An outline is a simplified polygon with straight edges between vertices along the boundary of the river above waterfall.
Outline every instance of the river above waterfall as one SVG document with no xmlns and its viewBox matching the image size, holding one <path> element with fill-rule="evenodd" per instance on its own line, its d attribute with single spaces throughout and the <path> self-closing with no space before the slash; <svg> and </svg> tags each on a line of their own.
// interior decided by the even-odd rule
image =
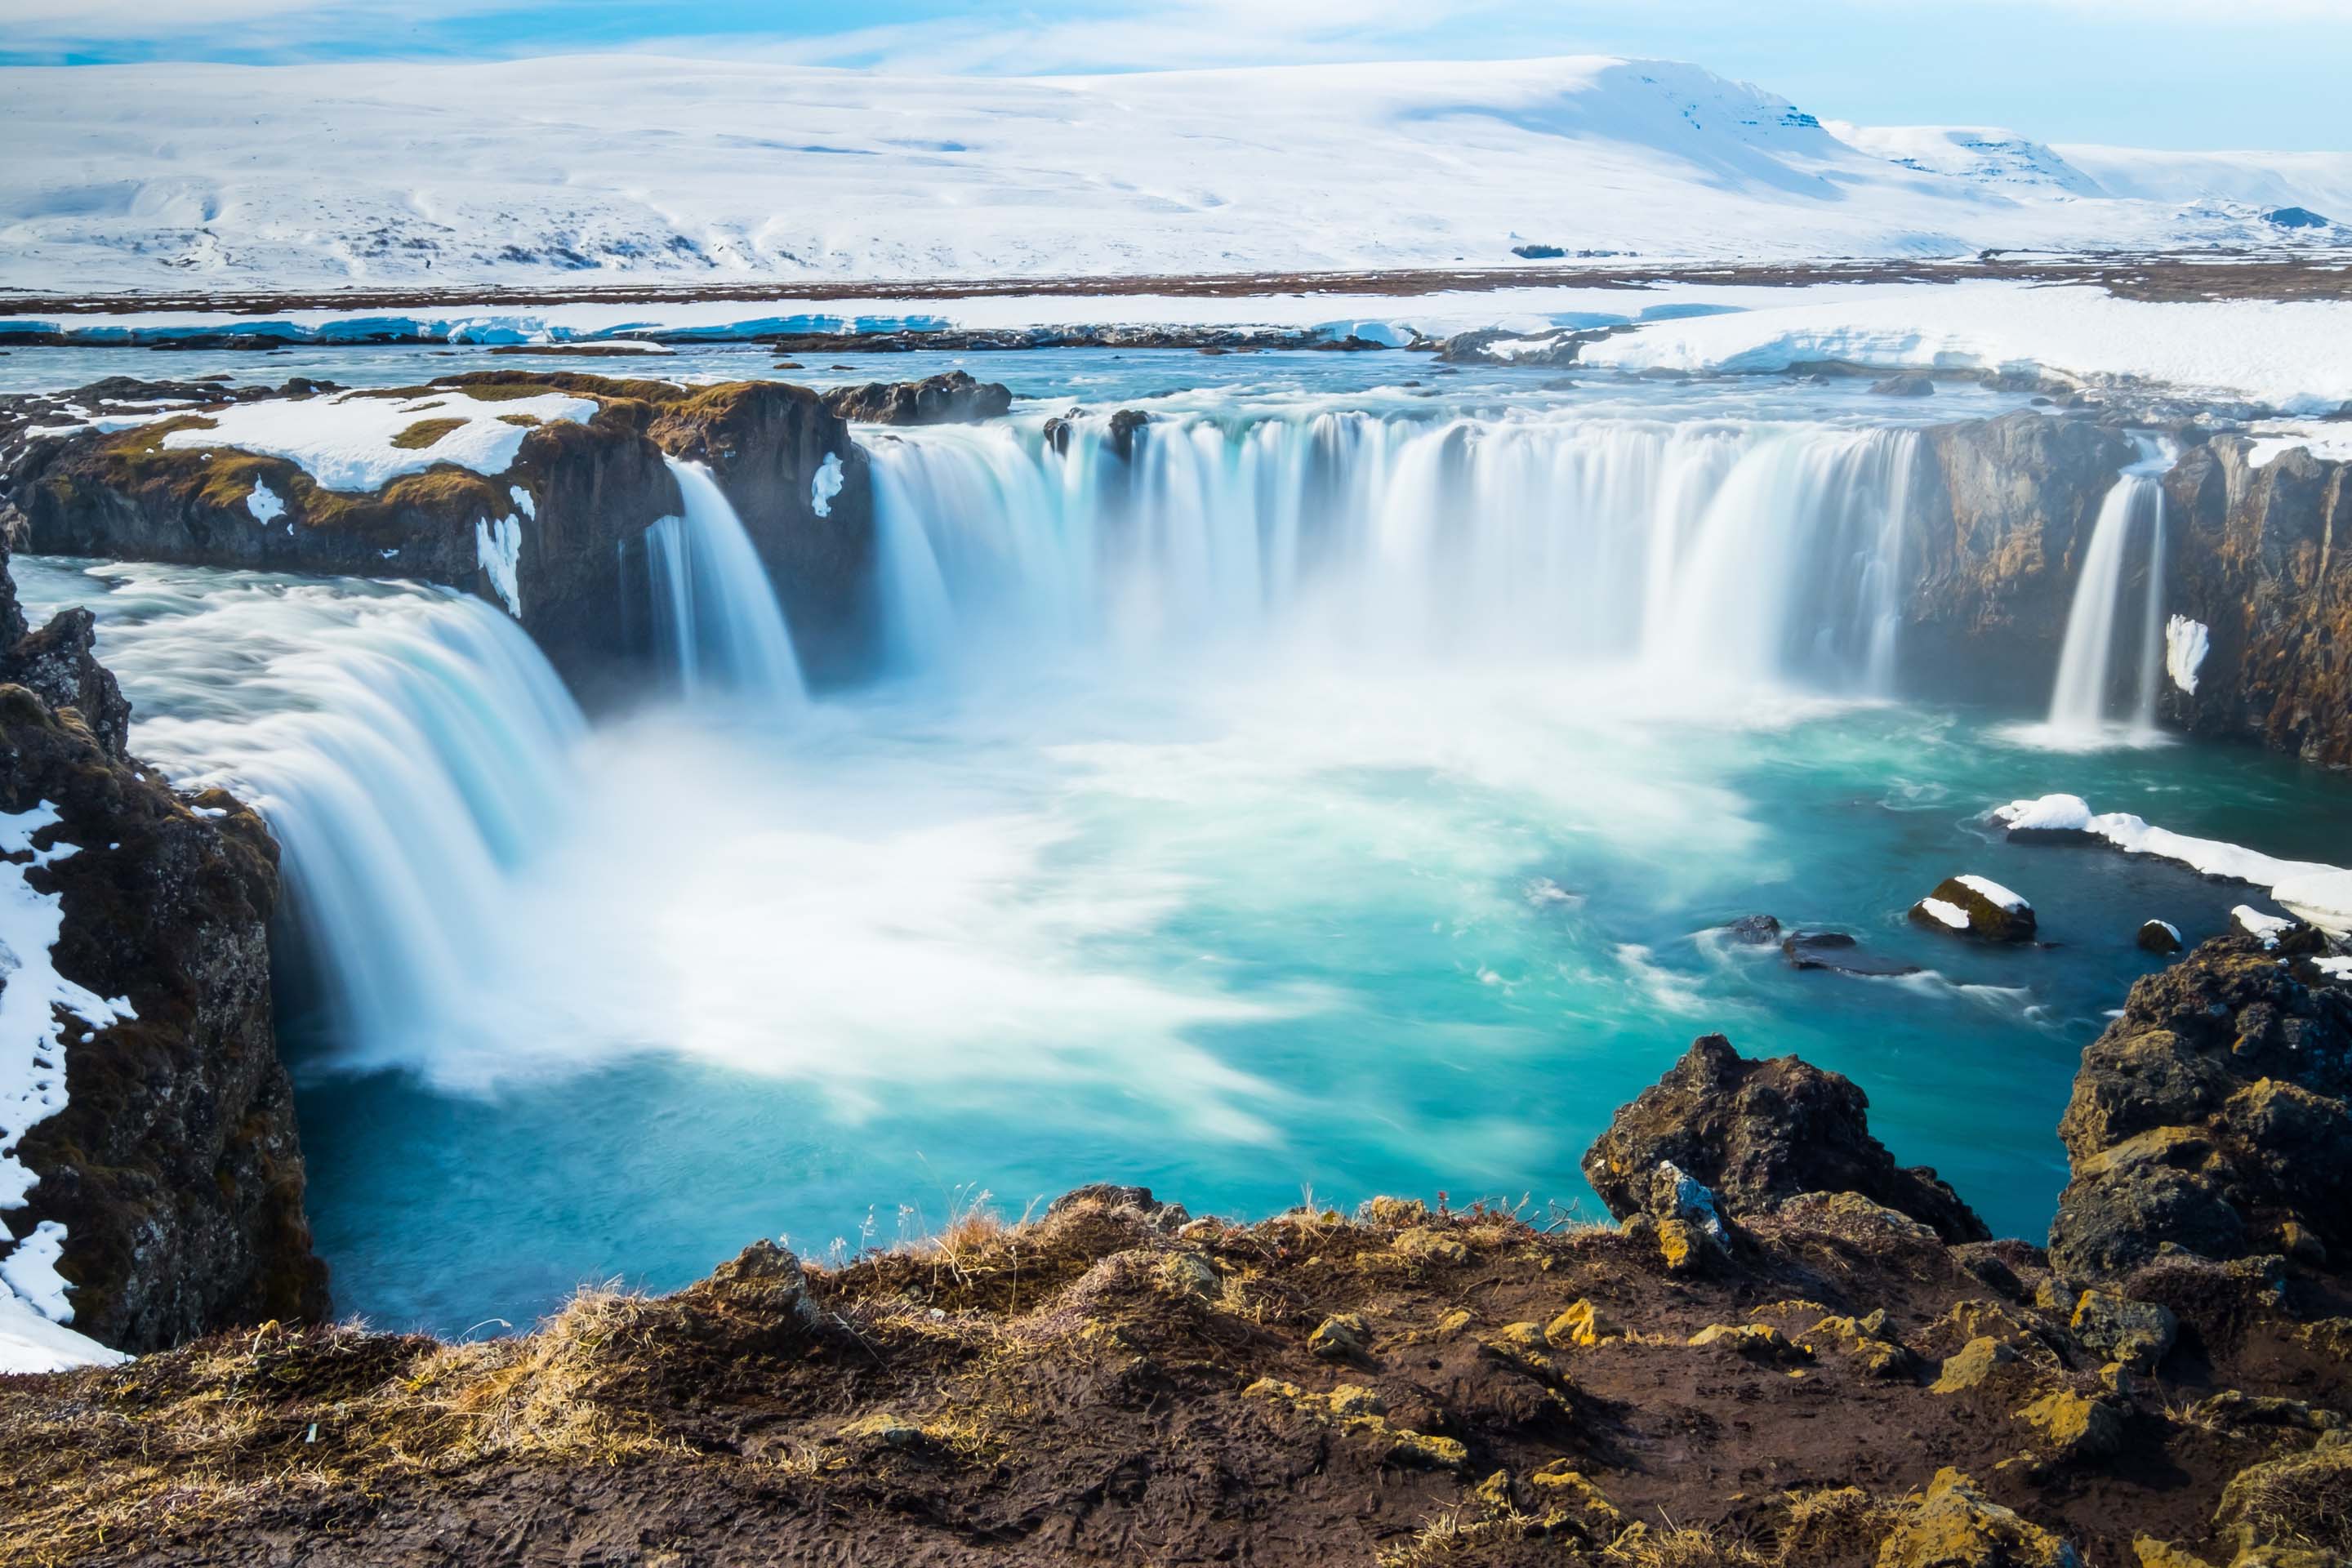
<svg viewBox="0 0 2352 1568">
<path fill-rule="evenodd" d="M 903 378 L 957 364 L 1035 398 L 1001 426 L 861 435 L 877 471 L 885 677 L 786 703 L 761 688 L 662 693 L 584 719 L 511 621 L 482 601 L 412 586 L 18 557 L 27 613 L 85 601 L 136 710 L 133 747 L 176 778 L 225 783 L 257 800 L 289 847 L 283 1030 L 298 1079 L 314 1225 L 344 1310 L 450 1332 L 530 1321 L 587 1279 L 677 1287 L 762 1234 L 819 1257 L 935 1228 L 981 1196 L 1013 1214 L 1086 1180 L 1136 1182 L 1234 1215 L 1393 1193 L 1597 1209 L 1576 1162 L 1610 1115 L 1704 1031 L 1853 1076 L 1898 1158 L 1936 1165 L 2002 1235 L 2045 1230 L 2065 1167 L 2053 1129 L 2081 1048 L 2154 960 L 2133 944 L 2147 918 L 2211 935 L 2251 890 L 2104 850 L 2010 846 L 1977 820 L 1992 805 L 2054 791 L 2289 858 L 2343 859 L 2352 801 L 2342 781 L 2268 754 L 2162 742 L 2074 754 L 2033 745 L 2021 717 L 1905 700 L 1884 637 L 1908 426 L 2021 403 L 1972 386 L 1896 403 L 1845 381 L 1658 382 L 1477 367 L 1395 353 L 1084 353 L 802 357 L 794 380 Z M 246 355 L 42 350 L 50 385 L 114 372 L 312 375 L 391 385 L 476 363 L 404 347 Z M 2035 903 L 2045 947 L 1977 948 L 1911 927 L 1906 907 L 1955 872 L 1981 872 Z M 1924 972 L 1895 980 L 1799 971 L 1714 929 L 1755 912 L 1854 936 Z M 731 345 L 635 363 L 551 362 L 537 368 L 728 376 L 771 364 Z M 667 585 L 729 579 L 728 521 L 706 507 Z M 1131 479 L 1105 479 L 1111 408 L 1154 414 Z M 1042 421 L 1087 409 L 1055 451 Z"/>
</svg>

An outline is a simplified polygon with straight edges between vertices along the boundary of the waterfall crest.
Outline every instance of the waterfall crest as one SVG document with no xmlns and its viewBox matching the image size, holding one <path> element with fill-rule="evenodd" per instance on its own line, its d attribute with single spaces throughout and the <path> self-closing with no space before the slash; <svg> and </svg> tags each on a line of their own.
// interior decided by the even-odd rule
<svg viewBox="0 0 2352 1568">
<path fill-rule="evenodd" d="M 2063 637 L 2047 721 L 2049 732 L 2062 740 L 2088 743 L 2115 735 L 2117 717 L 2126 712 L 2123 733 L 2145 739 L 2153 735 L 2164 654 L 2163 616 L 2164 493 L 2151 464 L 2142 463 L 2123 473 L 2105 495 L 2085 547 Z M 2126 602 L 2135 534 L 2145 535 L 2138 633 L 2125 661 L 2115 657 L 2129 633 Z M 2130 682 L 2128 699 L 2122 694 L 2126 675 Z"/>
<path fill-rule="evenodd" d="M 690 698 L 722 691 L 783 707 L 799 707 L 806 701 L 805 687 L 774 588 L 740 517 L 706 467 L 674 458 L 666 458 L 683 497 L 683 515 L 657 520 L 644 534 L 655 652 L 682 691 Z"/>
<path fill-rule="evenodd" d="M 302 997 L 331 1037 L 385 1058 L 464 1026 L 479 1002 L 481 973 L 509 952 L 515 935 L 500 926 L 509 890 L 560 830 L 574 792 L 572 755 L 586 724 L 554 669 L 509 616 L 468 595 L 267 578 L 234 584 L 145 568 L 148 580 L 121 591 L 148 600 L 143 613 L 108 623 L 107 656 L 154 717 L 137 724 L 136 749 L 182 785 L 225 785 L 260 809 L 282 847 L 281 935 L 301 956 L 317 994 Z"/>
<path fill-rule="evenodd" d="M 1423 419 L 1330 412 L 1237 422 L 1196 416 L 1144 426 L 1123 458 L 1105 419 L 1073 419 L 1059 449 L 1034 429 L 1001 426 L 898 431 L 868 441 L 876 476 L 883 625 L 890 662 L 908 672 L 1082 652 L 1145 657 L 1285 642 L 1369 656 L 1539 655 L 1748 680 L 1801 677 L 1843 689 L 1885 692 L 1894 677 L 1904 534 L 1919 439 L 1910 432 L 1693 422 Z"/>
</svg>

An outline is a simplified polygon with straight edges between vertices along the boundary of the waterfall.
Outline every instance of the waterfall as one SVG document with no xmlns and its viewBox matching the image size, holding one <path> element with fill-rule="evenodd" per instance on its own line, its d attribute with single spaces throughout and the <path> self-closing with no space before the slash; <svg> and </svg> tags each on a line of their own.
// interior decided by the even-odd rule
<svg viewBox="0 0 2352 1568">
<path fill-rule="evenodd" d="M 805 688 L 773 586 L 740 519 L 706 467 L 666 458 L 683 497 L 683 515 L 658 520 L 644 535 L 656 653 L 688 697 L 727 691 L 779 706 L 798 707 L 806 701 Z"/>
<path fill-rule="evenodd" d="M 2128 710 L 2139 733 L 2152 733 L 2164 652 L 2162 598 L 2164 533 L 2164 500 L 2157 458 L 2127 468 L 2105 494 L 2084 553 L 2063 638 L 2048 716 L 2048 730 L 2060 737 L 2086 742 L 2110 734 L 2109 717 L 2124 669 L 2116 661 L 2116 644 L 2126 631 L 2126 599 L 2133 533 L 2147 533 L 2141 624 L 2129 672 L 2134 682 Z"/>
<path fill-rule="evenodd" d="M 1842 689 L 1884 692 L 1893 680 L 1906 521 L 1919 447 L 1913 433 L 1743 424 L 1511 417 L 1444 420 L 1330 412 L 1231 421 L 1196 415 L 1145 425 L 1121 458 L 1102 418 L 1074 419 L 1062 451 L 1032 426 L 922 428 L 868 437 L 876 480 L 882 619 L 891 663 L 908 672 L 1071 656 L 1183 657 L 1220 645 L 1257 650 L 1280 643 L 1380 657 L 1488 655 L 1640 662 L 1665 673 L 1746 679 L 1809 679 Z"/>
<path fill-rule="evenodd" d="M 465 1026 L 478 1010 L 482 973 L 511 952 L 518 936 L 500 922 L 510 889 L 560 828 L 574 790 L 571 754 L 586 726 L 558 676 L 511 617 L 469 595 L 349 583 L 310 583 L 184 569 L 109 566 L 130 581 L 110 596 L 102 652 L 138 707 L 133 747 L 183 786 L 226 786 L 262 812 L 282 848 L 281 940 L 299 959 L 330 1037 L 380 1060 Z"/>
</svg>

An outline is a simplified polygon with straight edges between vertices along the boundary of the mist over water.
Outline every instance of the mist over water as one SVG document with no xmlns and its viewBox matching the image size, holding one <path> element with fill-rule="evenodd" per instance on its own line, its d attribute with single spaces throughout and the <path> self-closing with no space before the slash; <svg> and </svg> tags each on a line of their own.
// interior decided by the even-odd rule
<svg viewBox="0 0 2352 1568">
<path fill-rule="evenodd" d="M 2182 829 L 2315 856 L 2352 821 L 2341 795 L 2267 757 L 2036 750 L 1979 716 L 1906 705 L 1894 687 L 1903 529 L 1918 440 L 1893 426 L 1738 409 L 1580 407 L 1555 394 L 1548 405 L 1406 410 L 1383 398 L 1165 399 L 1125 460 L 1098 407 L 1055 449 L 1037 421 L 862 435 L 877 482 L 884 678 L 811 703 L 740 522 L 704 475 L 681 467 L 682 517 L 647 545 L 661 689 L 591 726 L 507 617 L 474 599 L 403 586 L 17 559 L 28 609 L 87 599 L 138 713 L 133 745 L 181 780 L 226 783 L 260 805 L 286 847 L 290 934 L 317 984 L 291 1022 L 317 1227 L 345 1304 L 396 1324 L 526 1321 L 590 1277 L 677 1286 L 762 1233 L 815 1250 L 892 1237 L 902 1204 L 936 1222 L 967 1184 L 1020 1206 L 1087 1179 L 1139 1180 L 1234 1213 L 1383 1191 L 1590 1201 L 1575 1160 L 1609 1116 L 1705 1029 L 1853 1074 L 1901 1158 L 1937 1164 L 2002 1230 L 2037 1234 L 2063 1174 L 2053 1129 L 2077 1052 L 2148 961 L 2130 942 L 2142 918 L 2218 931 L 2242 892 L 2146 862 L 1994 843 L 1971 820 L 1990 804 L 2063 788 Z M 1902 911 L 1944 875 L 1979 870 L 2029 895 L 2062 949 L 1993 952 L 1917 933 Z M 1753 911 L 1848 930 L 1933 972 L 1898 984 L 1798 973 L 1711 931 Z"/>
</svg>

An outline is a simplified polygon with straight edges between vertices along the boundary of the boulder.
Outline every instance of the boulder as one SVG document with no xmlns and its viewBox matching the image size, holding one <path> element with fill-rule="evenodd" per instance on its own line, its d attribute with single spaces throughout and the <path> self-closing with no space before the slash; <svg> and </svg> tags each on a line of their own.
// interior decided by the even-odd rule
<svg viewBox="0 0 2352 1568">
<path fill-rule="evenodd" d="M 2344 1257 L 2352 1236 L 2352 990 L 2298 978 L 2309 961 L 2272 952 L 2252 936 L 2232 935 L 2206 942 L 2180 962 L 2134 984 L 2121 1015 L 2085 1050 L 2060 1129 L 2071 1172 L 2050 1237 L 2053 1265 L 2070 1279 L 2114 1279 L 2175 1252 L 2220 1262 L 2275 1251 L 2291 1236 L 2307 1257 Z"/>
<path fill-rule="evenodd" d="M 1740 945 L 1767 946 L 1780 942 L 1782 938 L 1782 925 L 1777 918 L 1769 914 L 1751 914 L 1733 921 L 1719 928 L 1728 941 Z"/>
<path fill-rule="evenodd" d="M 1999 943 L 2032 942 L 2036 933 L 2036 919 L 2030 902 L 2010 889 L 1981 876 L 1964 874 L 1947 879 L 1909 910 L 1910 921 L 1931 931 Z"/>
<path fill-rule="evenodd" d="M 1728 1219 L 1767 1212 L 1801 1194 L 1853 1192 L 1924 1223 L 1950 1242 L 1988 1239 L 1984 1223 L 1930 1169 L 1900 1167 L 1866 1128 L 1866 1097 L 1853 1081 L 1791 1058 L 1743 1059 L 1720 1035 L 1700 1037 L 1660 1081 L 1620 1110 L 1583 1158 L 1584 1173 L 1614 1216 L 1654 1212 L 1663 1167 L 1703 1188 Z"/>
<path fill-rule="evenodd" d="M 2179 928 L 2165 921 L 2152 919 L 2143 923 L 2137 933 L 2136 943 L 2143 951 L 2166 955 L 2179 952 L 2184 944 Z"/>
<path fill-rule="evenodd" d="M 2169 1351 L 2178 1334 L 2178 1317 L 2161 1303 L 2136 1300 L 2113 1292 L 2091 1289 L 2082 1293 L 2069 1324 L 2081 1342 L 2106 1359 L 2140 1372 L 2154 1368 Z"/>
<path fill-rule="evenodd" d="M 71 611 L 0 654 L 0 804 L 23 837 L 5 856 L 23 899 L 52 903 L 59 923 L 48 950 L 16 952 L 0 984 L 50 986 L 58 1020 L 45 1044 L 37 1031 L 12 1048 L 39 1054 L 16 1069 L 64 1093 L 28 1104 L 12 1146 L 0 1146 L 0 1263 L 8 1285 L 50 1298 L 44 1313 L 116 1350 L 153 1351 L 223 1327 L 268 1320 L 319 1321 L 329 1310 L 325 1267 L 312 1254 L 290 1083 L 276 1049 L 268 927 L 278 896 L 277 847 L 257 816 L 219 790 L 184 800 L 121 751 L 128 710 L 111 677 L 89 657 L 87 616 Z M 24 626 L 12 585 L 0 590 L 0 637 Z M 45 1293 L 36 1254 L 23 1249 L 38 1237 L 63 1289 Z M 17 680 L 32 662 L 40 690 Z"/>
</svg>

